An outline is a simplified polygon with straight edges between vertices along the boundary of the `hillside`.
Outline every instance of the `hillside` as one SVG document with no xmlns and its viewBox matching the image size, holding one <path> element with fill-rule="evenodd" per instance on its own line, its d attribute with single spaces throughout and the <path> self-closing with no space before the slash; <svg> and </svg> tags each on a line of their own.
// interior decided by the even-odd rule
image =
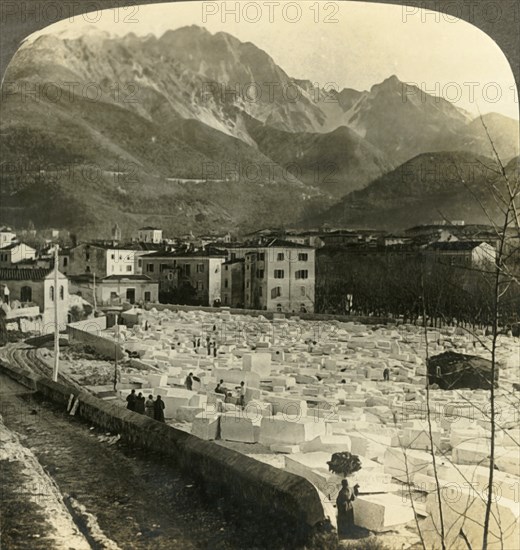
<svg viewBox="0 0 520 550">
<path fill-rule="evenodd" d="M 440 219 L 461 219 L 470 224 L 489 224 L 488 214 L 494 221 L 500 219 L 501 213 L 492 192 L 493 186 L 504 191 L 504 182 L 494 171 L 498 168 L 492 159 L 463 152 L 448 152 L 422 154 L 403 164 L 396 169 L 377 179 L 363 190 L 352 192 L 328 210 L 307 221 L 311 224 L 328 224 L 332 226 L 348 225 L 381 229 L 399 230 L 421 224 L 427 224 Z M 513 159 L 507 166 L 507 172 L 511 178 L 518 178 L 518 159 Z"/>
</svg>

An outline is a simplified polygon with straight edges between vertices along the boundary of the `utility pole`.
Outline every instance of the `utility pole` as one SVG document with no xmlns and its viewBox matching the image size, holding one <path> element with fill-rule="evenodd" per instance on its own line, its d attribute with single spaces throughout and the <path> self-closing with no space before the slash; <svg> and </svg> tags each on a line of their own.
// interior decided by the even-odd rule
<svg viewBox="0 0 520 550">
<path fill-rule="evenodd" d="M 114 391 L 117 391 L 118 368 L 118 359 L 119 337 L 119 332 L 118 315 L 116 312 L 115 317 L 115 326 L 116 334 L 115 332 L 116 340 L 115 351 L 114 370 L 114 374 L 113 385 Z"/>
<path fill-rule="evenodd" d="M 93 276 L 93 300 L 94 310 L 94 314 L 96 314 L 97 308 L 96 288 L 96 275 L 94 271 Z"/>
<path fill-rule="evenodd" d="M 56 243 L 54 251 L 54 291 L 53 295 L 54 299 L 54 356 L 53 381 L 58 382 L 59 362 L 59 328 L 58 315 L 59 311 L 58 302 L 60 295 L 58 287 L 58 279 L 59 257 L 58 251 L 60 246 Z"/>
</svg>

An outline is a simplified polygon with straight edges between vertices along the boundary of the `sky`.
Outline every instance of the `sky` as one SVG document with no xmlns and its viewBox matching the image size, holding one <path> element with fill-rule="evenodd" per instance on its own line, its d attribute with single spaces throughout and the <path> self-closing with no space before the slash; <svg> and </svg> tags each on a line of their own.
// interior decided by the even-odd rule
<svg viewBox="0 0 520 550">
<path fill-rule="evenodd" d="M 71 37 L 100 29 L 114 35 L 124 35 L 130 32 L 140 35 L 154 34 L 160 36 L 168 30 L 194 24 L 207 28 L 212 33 L 225 31 L 245 42 L 249 41 L 265 51 L 292 77 L 311 80 L 323 86 L 332 83 L 340 89 L 346 87 L 364 90 L 394 74 L 404 82 L 414 83 L 425 92 L 445 98 L 474 115 L 496 112 L 519 119 L 518 98 L 514 78 L 507 59 L 492 39 L 473 25 L 446 15 L 425 11 L 410 7 L 358 2 L 316 2 L 312 1 L 288 2 L 277 0 L 272 2 L 262 1 L 240 2 L 181 2 L 119 8 L 77 15 L 48 27 L 32 37 L 57 31 Z"/>
</svg>

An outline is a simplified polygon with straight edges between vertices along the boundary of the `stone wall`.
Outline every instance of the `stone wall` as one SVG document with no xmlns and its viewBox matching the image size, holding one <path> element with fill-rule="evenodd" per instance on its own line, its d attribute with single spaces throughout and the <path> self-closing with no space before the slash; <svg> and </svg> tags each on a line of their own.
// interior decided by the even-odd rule
<svg viewBox="0 0 520 550">
<path fill-rule="evenodd" d="M 323 504 L 316 489 L 304 478 L 276 468 L 209 441 L 204 441 L 192 435 L 128 410 L 116 404 L 101 400 L 85 392 L 79 392 L 62 384 L 40 377 L 33 377 L 16 367 L 0 362 L 0 370 L 19 382 L 37 391 L 47 399 L 65 408 L 72 393 L 79 399 L 78 415 L 89 422 L 108 431 L 120 434 L 122 438 L 136 446 L 169 456 L 179 468 L 198 481 L 208 498 L 222 498 L 251 521 L 265 525 L 266 537 L 278 538 L 291 547 L 295 548 L 306 545 L 316 548 L 336 548 L 337 539 L 324 512 Z"/>
</svg>

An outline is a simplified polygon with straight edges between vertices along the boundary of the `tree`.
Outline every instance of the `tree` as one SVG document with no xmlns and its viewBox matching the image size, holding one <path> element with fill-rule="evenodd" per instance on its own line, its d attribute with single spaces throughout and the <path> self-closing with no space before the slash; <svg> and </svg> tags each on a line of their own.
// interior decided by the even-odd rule
<svg viewBox="0 0 520 550">
<path fill-rule="evenodd" d="M 338 452 L 333 454 L 330 461 L 327 462 L 330 471 L 339 475 L 346 477 L 360 470 L 362 466 L 358 455 L 355 455 L 347 451 L 343 452 Z"/>
</svg>

